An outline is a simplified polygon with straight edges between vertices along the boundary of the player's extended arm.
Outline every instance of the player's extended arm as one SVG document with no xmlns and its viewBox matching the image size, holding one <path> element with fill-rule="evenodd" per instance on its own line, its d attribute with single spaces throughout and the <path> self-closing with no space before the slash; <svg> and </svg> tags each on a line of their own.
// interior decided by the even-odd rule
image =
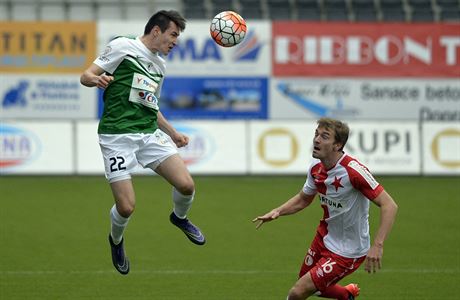
<svg viewBox="0 0 460 300">
<path fill-rule="evenodd" d="M 162 114 L 160 111 L 158 111 L 157 118 L 158 125 L 160 129 L 170 136 L 174 143 L 175 143 L 178 148 L 183 147 L 187 145 L 189 141 L 189 137 L 177 131 L 166 119 Z"/>
<path fill-rule="evenodd" d="M 280 216 L 293 214 L 305 208 L 310 205 L 316 195 L 310 195 L 306 194 L 302 191 L 301 191 L 280 206 L 272 210 L 264 215 L 256 217 L 252 222 L 257 222 L 256 229 L 258 229 L 261 225 L 265 223 L 276 219 Z"/>
<path fill-rule="evenodd" d="M 100 67 L 97 65 L 93 63 L 89 68 L 84 71 L 80 78 L 80 80 L 81 84 L 88 87 L 92 87 L 96 86 L 99 88 L 105 89 L 112 80 L 114 79 L 113 76 L 106 75 L 104 70 Z"/>
<path fill-rule="evenodd" d="M 380 207 L 380 223 L 372 245 L 367 255 L 365 266 L 365 270 L 369 273 L 374 272 L 381 268 L 382 263 L 383 249 L 384 242 L 387 236 L 390 232 L 394 222 L 398 208 L 397 204 L 394 201 L 390 195 L 384 190 L 372 201 Z"/>
</svg>

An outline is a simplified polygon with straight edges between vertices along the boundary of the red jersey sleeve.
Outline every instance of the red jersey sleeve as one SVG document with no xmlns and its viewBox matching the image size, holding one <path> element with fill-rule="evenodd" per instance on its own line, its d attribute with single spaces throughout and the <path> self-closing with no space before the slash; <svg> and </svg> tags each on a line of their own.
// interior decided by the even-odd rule
<svg viewBox="0 0 460 300">
<path fill-rule="evenodd" d="M 360 191 L 364 196 L 370 200 L 374 199 L 383 191 L 383 187 L 378 183 L 367 168 L 363 165 L 357 161 L 353 159 L 349 159 L 346 164 L 346 168 L 349 175 L 350 181 L 354 188 Z"/>
</svg>

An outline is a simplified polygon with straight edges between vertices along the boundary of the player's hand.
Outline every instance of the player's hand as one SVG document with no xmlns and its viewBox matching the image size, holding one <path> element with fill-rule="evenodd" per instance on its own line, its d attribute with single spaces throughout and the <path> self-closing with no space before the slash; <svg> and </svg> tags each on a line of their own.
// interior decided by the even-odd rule
<svg viewBox="0 0 460 300">
<path fill-rule="evenodd" d="M 382 263 L 383 250 L 383 246 L 377 245 L 372 245 L 367 255 L 365 265 L 365 270 L 369 273 L 374 273 L 379 269 L 381 269 Z"/>
<path fill-rule="evenodd" d="M 97 84 L 96 84 L 98 88 L 100 88 L 104 89 L 108 86 L 110 82 L 114 80 L 114 78 L 115 77 L 104 74 L 101 74 L 97 79 Z"/>
<path fill-rule="evenodd" d="M 272 210 L 264 215 L 256 217 L 256 218 L 251 221 L 255 223 L 256 223 L 256 229 L 260 228 L 265 222 L 268 222 L 274 220 L 278 218 L 280 214 L 279 211 L 275 210 Z"/>
<path fill-rule="evenodd" d="M 180 148 L 188 145 L 189 141 L 189 137 L 187 135 L 177 132 L 179 133 L 174 134 L 171 138 L 178 148 Z"/>
</svg>

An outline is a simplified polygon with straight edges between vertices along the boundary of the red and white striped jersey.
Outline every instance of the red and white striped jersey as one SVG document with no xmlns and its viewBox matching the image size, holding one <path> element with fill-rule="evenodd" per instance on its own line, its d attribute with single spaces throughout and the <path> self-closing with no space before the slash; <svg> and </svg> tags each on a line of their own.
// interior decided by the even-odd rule
<svg viewBox="0 0 460 300">
<path fill-rule="evenodd" d="M 310 195 L 318 193 L 321 204 L 324 214 L 317 229 L 318 233 L 322 236 L 325 246 L 332 252 L 345 257 L 352 258 L 360 257 L 367 254 L 370 247 L 370 241 L 368 217 L 369 215 L 369 200 L 373 200 L 383 191 L 383 187 L 376 181 L 367 168 L 351 156 L 344 154 L 333 168 L 327 170 L 319 159 L 315 159 L 309 169 L 307 179 L 303 188 L 303 192 Z"/>
</svg>

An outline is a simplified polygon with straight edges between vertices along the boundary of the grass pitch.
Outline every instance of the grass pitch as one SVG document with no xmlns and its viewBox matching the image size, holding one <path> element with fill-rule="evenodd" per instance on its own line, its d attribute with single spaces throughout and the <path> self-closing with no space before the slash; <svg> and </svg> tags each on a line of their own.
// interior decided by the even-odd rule
<svg viewBox="0 0 460 300">
<path fill-rule="evenodd" d="M 195 177 L 197 193 L 190 217 L 206 234 L 207 244 L 201 247 L 190 243 L 180 231 L 169 223 L 168 217 L 172 207 L 170 186 L 158 176 L 134 177 L 137 200 L 136 211 L 131 220 L 125 235 L 127 253 L 131 261 L 131 273 L 126 276 L 119 275 L 112 266 L 107 238 L 109 227 L 109 210 L 113 202 L 107 182 L 103 177 L 14 177 L 0 177 L 0 299 L 147 299 L 170 300 L 188 299 L 205 300 L 227 300 L 283 299 L 294 282 L 305 252 L 313 237 L 322 212 L 318 203 L 295 215 L 280 218 L 256 231 L 250 220 L 282 203 L 299 190 L 304 182 L 304 177 Z M 458 214 L 460 210 L 460 179 L 453 177 L 378 177 L 400 207 L 395 226 L 385 245 L 382 271 L 369 276 L 362 268 L 341 283 L 358 282 L 362 291 L 359 299 L 385 300 L 458 299 L 458 283 L 460 279 L 460 228 Z M 371 233 L 375 232 L 379 217 L 377 208 L 372 204 L 371 215 Z"/>
</svg>

